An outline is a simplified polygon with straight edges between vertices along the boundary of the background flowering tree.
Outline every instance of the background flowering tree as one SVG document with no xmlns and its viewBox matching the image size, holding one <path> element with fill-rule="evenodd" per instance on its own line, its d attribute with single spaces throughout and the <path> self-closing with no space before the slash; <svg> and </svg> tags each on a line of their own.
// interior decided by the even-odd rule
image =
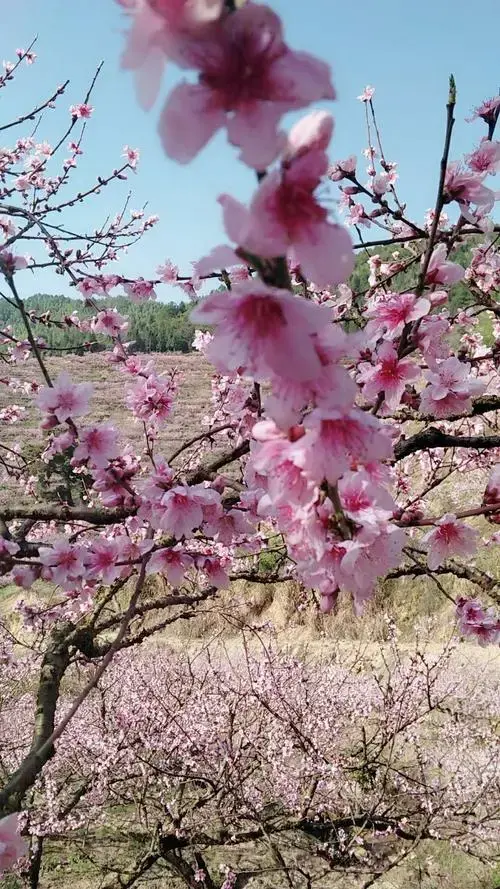
<svg viewBox="0 0 500 889">
<path fill-rule="evenodd" d="M 472 861 L 472 873 L 484 873 L 480 862 L 496 861 L 499 781 L 497 757 L 498 683 L 493 670 L 479 671 L 450 645 L 437 655 L 420 637 L 410 654 L 401 648 L 393 632 L 384 660 L 358 645 L 339 653 L 339 663 L 306 654 L 300 660 L 279 652 L 269 633 L 243 632 L 245 647 L 230 655 L 215 646 L 192 650 L 191 657 L 172 649 L 140 654 L 122 651 L 68 727 L 64 742 L 35 785 L 34 801 L 25 817 L 32 844 L 31 864 L 24 871 L 33 887 L 56 875 L 71 875 L 71 861 L 85 863 L 87 880 L 115 887 L 140 885 L 143 880 L 164 880 L 189 887 L 242 885 L 257 879 L 271 886 L 308 886 L 310 881 L 329 886 L 365 886 L 387 873 L 410 866 L 416 850 L 422 844 L 420 858 L 434 879 L 441 877 L 439 848 L 450 844 L 462 863 Z M 33 703 L 30 695 L 18 696 L 29 666 L 18 662 L 7 667 L 11 685 L 0 715 L 8 767 L 21 761 L 30 738 Z"/>
<path fill-rule="evenodd" d="M 139 0 L 122 4 L 131 19 L 123 65 L 136 71 L 140 100 L 149 106 L 159 89 L 161 72 L 167 58 L 187 74 L 166 100 L 158 128 L 167 155 L 187 164 L 221 128 L 257 182 L 248 208 L 226 193 L 219 198 L 228 240 L 196 263 L 194 276 L 181 276 L 169 261 L 146 281 L 108 273 L 110 264 L 157 220 L 123 210 L 90 234 L 77 234 L 60 216 L 136 169 L 139 152 L 126 146 L 122 165 L 83 191 L 66 197 L 91 112 L 91 89 L 82 102 L 71 106 L 67 127 L 56 145 L 36 142 L 41 114 L 64 96 L 67 85 L 2 129 L 28 126 L 30 133 L 0 153 L 0 202 L 2 298 L 16 308 L 27 332 L 21 340 L 10 328 L 2 332 L 5 385 L 14 397 L 2 410 L 2 422 L 22 426 L 23 408 L 15 400 L 24 385 L 9 373 L 18 361 L 30 361 L 39 374 L 25 388 L 35 401 L 47 439 L 42 460 L 65 484 L 39 502 L 23 450 L 0 445 L 6 484 L 14 480 L 18 494 L 0 507 L 0 570 L 24 590 L 36 590 L 39 579 L 50 584 L 51 596 L 18 604 L 25 625 L 16 640 L 32 649 L 38 677 L 30 735 L 6 765 L 0 808 L 6 818 L 2 868 L 8 868 L 20 852 L 19 830 L 31 829 L 12 819 L 57 761 L 64 742 L 84 715 L 116 655 L 125 672 L 124 652 L 209 603 L 236 578 L 276 581 L 294 576 L 324 613 L 333 610 L 340 595 L 350 596 L 359 614 L 383 577 L 430 576 L 443 594 L 442 575 L 463 578 L 474 593 L 455 601 L 460 631 L 485 643 L 498 641 L 498 578 L 470 559 L 498 539 L 485 530 L 498 518 L 498 334 L 499 238 L 492 214 L 497 193 L 487 184 L 500 166 L 500 146 L 494 139 L 500 97 L 481 104 L 473 115 L 485 123 L 484 139 L 461 163 L 450 160 L 457 90 L 451 78 L 435 207 L 424 221 L 412 222 L 397 190 L 396 165 L 385 158 L 370 86 L 359 97 L 366 114 L 368 181 L 360 181 L 357 157 L 334 162 L 328 153 L 334 124 L 329 111 L 311 111 L 285 132 L 282 117 L 336 96 L 328 64 L 287 45 L 280 20 L 267 6 L 202 0 Z M 162 453 L 162 429 L 168 423 L 176 396 L 176 374 L 161 375 L 126 344 L 127 319 L 101 298 L 119 287 L 134 303 L 154 299 L 160 284 L 174 282 L 195 299 L 196 345 L 214 366 L 213 413 L 204 430 L 172 453 Z M 87 421 L 93 387 L 64 373 L 53 377 L 45 361 L 46 344 L 35 332 L 39 324 L 76 326 L 110 338 L 109 361 L 124 371 L 126 406 L 143 431 L 144 452 L 135 452 L 111 423 Z M 23 300 L 22 276 L 48 265 L 67 276 L 95 312 L 91 320 L 30 315 Z M 464 507 L 449 497 L 448 479 L 473 470 L 485 477 L 476 501 Z M 357 243 L 327 209 L 320 192 L 325 179 L 335 183 Z M 357 291 L 348 286 L 356 249 L 365 252 L 369 268 L 368 287 Z M 6 67 L 0 86 L 9 88 L 22 62 L 35 61 L 31 47 Z M 466 309 L 452 310 L 452 287 L 465 280 L 469 297 Z M 73 699 L 61 699 L 61 682 L 81 670 Z M 454 251 L 472 237 L 469 267 L 458 264 Z M 201 282 L 214 279 L 218 288 L 198 301 Z M 262 578 L 263 555 L 273 554 L 273 571 Z M 368 226 L 383 230 L 380 239 L 364 239 Z M 195 857 L 195 877 L 195 883 L 208 879 Z M 23 481 L 28 502 L 18 496 Z"/>
</svg>

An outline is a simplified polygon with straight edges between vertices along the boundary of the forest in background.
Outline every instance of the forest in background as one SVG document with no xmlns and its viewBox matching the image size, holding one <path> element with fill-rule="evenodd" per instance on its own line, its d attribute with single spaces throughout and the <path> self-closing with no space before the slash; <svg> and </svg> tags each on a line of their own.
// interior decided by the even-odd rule
<svg viewBox="0 0 500 889">
<path fill-rule="evenodd" d="M 98 299 L 100 307 L 113 306 L 128 319 L 129 326 L 125 337 L 127 341 L 133 341 L 135 351 L 143 353 L 156 352 L 179 352 L 186 353 L 192 350 L 194 327 L 188 318 L 192 306 L 190 302 L 148 302 L 137 305 L 125 296 Z M 105 347 L 109 341 L 107 337 L 79 330 L 75 327 L 59 326 L 40 322 L 34 324 L 34 329 L 50 350 L 63 350 L 82 354 L 90 348 L 87 344 L 92 343 L 91 349 L 97 350 Z M 76 312 L 81 320 L 92 318 L 96 311 L 84 305 L 83 299 L 49 294 L 36 294 L 25 300 L 27 310 L 37 316 L 49 316 L 53 321 Z M 348 284 L 355 293 L 363 293 L 369 289 L 368 255 L 378 254 L 384 262 L 390 260 L 394 253 L 394 245 L 357 254 L 355 267 Z M 22 339 L 25 334 L 17 309 L 7 301 L 0 301 L 0 330 L 9 327 L 15 336 Z M 465 282 L 459 282 L 450 289 L 449 310 L 453 312 L 470 304 L 473 299 Z M 399 291 L 413 288 L 417 279 L 419 264 L 414 262 L 391 282 L 391 287 Z M 458 246 L 451 257 L 466 268 L 470 261 L 471 251 L 479 239 L 474 238 Z M 404 262 L 415 256 L 415 245 L 412 250 L 403 247 L 399 251 L 399 258 Z"/>
</svg>

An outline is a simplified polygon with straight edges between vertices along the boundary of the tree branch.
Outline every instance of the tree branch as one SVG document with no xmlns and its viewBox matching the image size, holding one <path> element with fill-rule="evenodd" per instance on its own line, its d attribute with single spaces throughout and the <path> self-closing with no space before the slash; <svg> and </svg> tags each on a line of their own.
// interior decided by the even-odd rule
<svg viewBox="0 0 500 889">
<path fill-rule="evenodd" d="M 16 519 L 31 519 L 35 521 L 51 521 L 66 522 L 81 521 L 96 525 L 109 525 L 121 522 L 125 519 L 135 515 L 137 511 L 136 507 L 129 508 L 105 509 L 90 507 L 75 507 L 54 505 L 48 506 L 0 508 L 0 520 L 7 522 Z M 200 483 L 208 479 L 220 469 L 247 454 L 250 448 L 249 441 L 244 441 L 231 451 L 223 454 L 211 462 L 188 474 L 186 478 L 186 484 L 193 485 Z"/>
<path fill-rule="evenodd" d="M 75 714 L 99 681 L 123 642 L 134 614 L 138 599 L 142 590 L 146 574 L 147 554 L 143 560 L 134 590 L 116 636 L 103 659 L 68 711 L 55 728 L 55 714 L 60 688 L 61 680 L 69 664 L 69 649 L 76 639 L 68 631 L 69 625 L 54 634 L 55 647 L 46 671 L 42 670 L 37 701 L 37 710 L 32 748 L 17 770 L 10 778 L 0 793 L 0 812 L 7 814 L 19 810 L 25 793 L 33 784 L 46 763 L 54 755 L 54 744 L 61 736 Z"/>
<path fill-rule="evenodd" d="M 455 421 L 467 419 L 467 417 L 478 416 L 486 414 L 491 412 L 500 411 L 500 396 L 496 395 L 486 395 L 476 399 L 473 403 L 471 412 L 467 414 L 462 413 L 453 415 L 446 417 L 446 421 Z M 409 411 L 403 409 L 392 414 L 387 418 L 397 422 L 403 423 L 410 421 L 420 422 L 435 421 L 436 418 L 430 415 Z"/>
<path fill-rule="evenodd" d="M 394 448 L 395 463 L 419 451 L 437 448 L 466 448 L 480 450 L 489 450 L 500 446 L 500 435 L 484 436 L 480 435 L 470 436 L 462 436 L 445 433 L 435 427 L 430 427 L 408 438 L 400 440 Z"/>
<path fill-rule="evenodd" d="M 117 523 L 135 514 L 135 509 L 124 509 L 120 508 L 107 510 L 93 507 L 75 507 L 54 505 L 46 506 L 0 508 L 0 517 L 5 522 L 11 521 L 15 519 L 29 519 L 46 522 L 57 521 L 66 523 L 80 521 L 96 525 L 109 525 Z"/>
<path fill-rule="evenodd" d="M 446 131 L 443 152 L 440 163 L 440 175 L 433 220 L 425 253 L 417 285 L 415 292 L 418 296 L 422 295 L 425 285 L 426 277 L 433 251 L 439 226 L 440 218 L 444 203 L 444 194 L 445 180 L 451 143 L 452 132 L 455 120 L 454 117 L 454 112 L 456 101 L 456 87 L 453 75 L 450 75 L 448 103 L 446 107 L 447 113 Z"/>
<path fill-rule="evenodd" d="M 19 809 L 24 794 L 33 784 L 42 767 L 54 753 L 53 743 L 46 747 L 45 755 L 40 759 L 39 751 L 46 743 L 54 730 L 56 708 L 59 697 L 61 681 L 69 664 L 70 639 L 73 628 L 68 623 L 53 630 L 41 666 L 36 703 L 35 721 L 30 752 L 0 793 L 0 813 L 6 815 Z"/>
<path fill-rule="evenodd" d="M 485 572 L 472 566 L 462 564 L 450 559 L 436 569 L 433 570 L 432 574 L 443 575 L 452 575 L 458 578 L 466 580 L 474 584 L 484 591 L 496 602 L 500 602 L 500 593 L 496 592 L 495 588 L 499 586 L 499 581 L 493 578 Z M 415 564 L 402 566 L 387 574 L 387 579 L 397 579 L 406 576 L 424 576 L 430 573 L 428 567 L 415 561 Z M 426 553 L 422 550 L 412 547 L 412 552 L 425 557 Z"/>
</svg>

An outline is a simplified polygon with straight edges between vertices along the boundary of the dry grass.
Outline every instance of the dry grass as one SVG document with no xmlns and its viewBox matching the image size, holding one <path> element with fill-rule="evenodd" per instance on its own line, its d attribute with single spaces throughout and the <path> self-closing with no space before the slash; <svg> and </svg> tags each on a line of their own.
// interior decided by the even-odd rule
<svg viewBox="0 0 500 889">
<path fill-rule="evenodd" d="M 500 889 L 500 873 L 458 851 L 452 850 L 445 843 L 426 841 L 400 865 L 377 880 L 375 886 L 379 889 L 467 889 Z M 60 842 L 49 852 L 47 863 L 40 882 L 40 889 L 94 889 L 98 886 L 117 885 L 112 876 L 108 884 L 103 880 L 100 868 L 93 865 L 93 861 L 107 858 L 106 839 L 101 848 L 92 848 L 79 854 L 74 849 L 68 854 Z M 237 850 L 231 849 L 231 864 L 237 870 L 269 868 L 271 874 L 250 878 L 247 889 L 287 889 L 288 884 L 283 874 L 275 870 L 275 862 L 264 844 L 241 844 Z M 158 866 L 142 880 L 137 881 L 136 886 L 151 889 L 185 889 L 185 883 L 172 876 L 171 872 Z M 318 889 L 361 889 L 367 878 L 345 874 L 333 873 L 317 881 Z M 205 853 L 205 858 L 213 876 L 218 874 L 220 862 L 227 864 L 227 853 L 218 851 Z M 304 866 L 303 856 L 288 854 L 290 865 L 294 858 L 299 866 Z M 126 874 L 127 851 L 130 855 L 130 841 L 128 839 L 124 857 L 124 874 Z M 285 837 L 293 848 L 297 838 L 292 835 Z M 113 852 L 121 851 L 113 847 Z"/>
<path fill-rule="evenodd" d="M 136 422 L 124 403 L 125 393 L 129 385 L 129 378 L 116 366 L 108 363 L 104 354 L 99 353 L 81 357 L 75 355 L 47 358 L 45 363 L 53 380 L 61 373 L 67 372 L 75 382 L 88 381 L 95 387 L 90 412 L 85 418 L 85 422 L 112 422 L 120 432 L 122 445 L 131 444 L 138 454 L 144 450 L 144 434 L 141 424 Z M 162 430 L 157 443 L 157 453 L 167 456 L 186 440 L 199 433 L 202 418 L 210 410 L 210 367 L 198 353 L 186 354 L 169 353 L 141 356 L 144 361 L 153 360 L 157 373 L 162 374 L 177 370 L 179 390 L 171 417 Z M 34 402 L 33 397 L 10 391 L 6 386 L 0 386 L 0 410 L 13 402 L 25 408 L 27 412 L 22 422 L 1 428 L 0 442 L 8 447 L 42 445 L 46 436 L 39 427 L 41 415 Z M 40 384 L 44 382 L 38 364 L 31 360 L 22 365 L 16 365 L 9 374 L 9 378 L 13 377 L 23 382 L 35 381 Z M 15 489 L 7 485 L 0 493 L 0 503 L 9 501 Z"/>
<path fill-rule="evenodd" d="M 94 392 L 88 417 L 90 421 L 111 421 L 122 431 L 124 442 L 128 440 L 140 448 L 143 437 L 141 426 L 135 422 L 124 404 L 124 396 L 129 378 L 116 366 L 109 363 L 102 352 L 82 357 L 75 355 L 47 358 L 46 363 L 50 375 L 55 379 L 60 373 L 67 372 L 75 382 L 87 381 L 93 384 Z M 169 373 L 174 369 L 179 371 L 179 391 L 176 406 L 160 440 L 162 444 L 174 448 L 184 440 L 198 432 L 200 420 L 209 407 L 210 393 L 210 367 L 198 353 L 185 354 L 171 353 L 141 356 L 144 362 L 152 359 L 158 374 Z M 2 439 L 5 443 L 15 440 L 21 428 L 24 437 L 26 428 L 41 442 L 42 436 L 38 429 L 40 414 L 31 397 L 14 394 L 2 386 L 0 390 L 0 409 L 13 401 L 27 408 L 28 412 L 24 423 L 3 428 Z M 37 363 L 31 360 L 22 365 L 16 365 L 9 375 L 24 382 L 34 380 L 39 383 L 44 383 Z"/>
</svg>

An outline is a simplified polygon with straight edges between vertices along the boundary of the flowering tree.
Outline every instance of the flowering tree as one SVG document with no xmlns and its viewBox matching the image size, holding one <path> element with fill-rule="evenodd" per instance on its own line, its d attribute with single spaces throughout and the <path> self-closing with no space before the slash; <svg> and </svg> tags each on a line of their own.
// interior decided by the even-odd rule
<svg viewBox="0 0 500 889">
<path fill-rule="evenodd" d="M 230 655 L 212 647 L 188 655 L 167 650 L 145 653 L 120 652 L 99 687 L 79 709 L 55 755 L 36 784 L 33 804 L 24 817 L 33 848 L 29 874 L 31 888 L 37 885 L 41 863 L 79 859 L 87 863 L 89 880 L 112 887 L 140 885 L 141 879 L 177 879 L 180 885 L 215 887 L 242 885 L 257 876 L 268 885 L 308 886 L 308 879 L 342 887 L 348 876 L 356 887 L 404 865 L 421 842 L 430 861 L 445 842 L 473 860 L 495 861 L 498 824 L 499 781 L 497 757 L 498 685 L 491 672 L 482 673 L 462 659 L 453 645 L 434 655 L 421 637 L 408 657 L 391 629 L 393 638 L 383 660 L 354 645 L 337 663 L 281 654 L 267 633 L 244 632 L 245 647 Z M 18 661 L 7 666 L 11 689 L 3 700 L 0 721 L 9 768 L 20 762 L 31 737 L 32 699 L 18 692 L 30 667 Z"/>
<path fill-rule="evenodd" d="M 54 146 L 35 141 L 41 114 L 62 98 L 67 86 L 1 129 L 29 126 L 33 133 L 0 152 L 0 223 L 4 242 L 0 250 L 1 296 L 16 307 L 27 331 L 22 341 L 10 330 L 1 331 L 5 369 L 30 360 L 38 375 L 28 386 L 48 439 L 41 459 L 65 479 L 65 498 L 37 501 L 23 450 L 0 445 L 6 482 L 25 483 L 27 503 L 13 496 L 0 509 L 0 570 L 21 588 L 36 591 L 39 579 L 50 584 L 51 597 L 18 605 L 38 661 L 38 684 L 31 738 L 20 758 L 8 764 L 0 802 L 9 836 L 0 863 L 5 869 L 18 854 L 16 814 L 54 755 L 57 744 L 117 656 L 210 601 L 234 578 L 262 579 L 262 554 L 273 552 L 272 581 L 293 576 L 325 612 L 333 610 L 340 595 L 351 596 L 358 613 L 384 576 L 429 575 L 443 593 L 442 575 L 463 578 L 474 592 L 455 601 L 460 631 L 484 643 L 498 641 L 500 622 L 488 599 L 498 601 L 498 578 L 471 561 L 481 544 L 496 546 L 498 535 L 486 536 L 487 522 L 498 522 L 498 334 L 500 266 L 498 229 L 491 216 L 497 194 L 484 182 L 500 167 L 500 144 L 494 140 L 500 97 L 484 102 L 473 114 L 487 125 L 482 142 L 461 164 L 450 161 L 457 91 L 451 78 L 435 207 L 423 221 L 412 222 L 398 193 L 396 167 L 384 154 L 371 86 L 359 97 L 366 114 L 368 181 L 360 181 L 356 156 L 333 163 L 328 155 L 334 120 L 327 111 L 312 111 L 285 132 L 282 116 L 336 96 L 328 64 L 287 45 L 279 18 L 265 5 L 217 0 L 121 0 L 131 23 L 122 64 L 136 72 L 140 100 L 151 106 L 167 59 L 189 75 L 173 89 L 160 116 L 159 133 L 167 155 L 188 164 L 220 128 L 258 182 L 248 208 L 226 193 L 219 198 L 228 240 L 196 263 L 194 276 L 182 276 L 169 260 L 147 281 L 108 273 L 109 263 L 157 221 L 123 211 L 88 235 L 60 222 L 63 213 L 135 170 L 139 152 L 126 146 L 122 165 L 84 190 L 65 198 L 91 111 L 91 92 L 70 109 L 69 123 Z M 133 302 L 153 299 L 161 283 L 178 283 L 195 302 L 191 318 L 200 325 L 195 344 L 214 365 L 213 414 L 202 431 L 171 454 L 161 453 L 161 434 L 175 402 L 176 375 L 161 376 L 124 341 L 128 320 L 99 298 L 120 286 Z M 126 406 L 144 433 L 144 453 L 136 453 L 109 422 L 88 423 L 91 384 L 48 371 L 44 341 L 33 332 L 39 324 L 83 325 L 79 319 L 30 316 L 23 299 L 22 277 L 48 264 L 67 277 L 95 310 L 88 331 L 110 337 L 109 360 L 124 372 Z M 358 237 L 354 245 L 345 227 L 331 218 L 318 190 L 325 179 L 338 184 L 341 206 Z M 486 477 L 464 509 L 443 485 L 472 469 Z M 94 665 L 70 703 L 60 701 L 61 681 L 81 663 Z M 357 291 L 348 286 L 356 249 L 365 252 L 369 266 L 368 288 Z M 15 402 L 22 384 L 9 376 L 2 382 L 15 397 L 1 411 L 3 423 L 23 423 L 23 408 Z M 35 61 L 31 48 L 6 68 L 0 87 L 10 86 L 22 63 Z M 467 308 L 453 310 L 453 285 L 466 281 Z M 473 246 L 467 269 L 456 262 L 454 251 L 469 240 Z M 219 288 L 198 300 L 201 284 L 212 278 Z M 69 139 L 69 157 L 49 173 Z M 367 227 L 383 230 L 377 240 L 363 238 Z M 148 587 L 150 575 L 164 579 Z M 445 489 L 445 505 L 436 498 Z"/>
</svg>

